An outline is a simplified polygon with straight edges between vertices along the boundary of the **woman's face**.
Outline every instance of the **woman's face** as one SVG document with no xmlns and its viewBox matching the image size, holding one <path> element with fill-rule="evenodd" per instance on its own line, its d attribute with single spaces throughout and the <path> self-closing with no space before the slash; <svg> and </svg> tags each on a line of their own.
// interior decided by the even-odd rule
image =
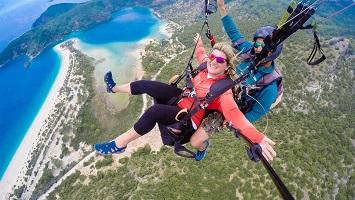
<svg viewBox="0 0 355 200">
<path fill-rule="evenodd" d="M 254 50 L 256 54 L 260 53 L 265 46 L 264 39 L 262 38 L 256 38 L 255 42 L 254 43 Z M 268 56 L 272 54 L 272 52 L 270 52 L 269 51 Z"/>
<path fill-rule="evenodd" d="M 255 42 L 254 43 L 254 49 L 255 53 L 260 53 L 265 45 L 264 43 L 264 39 L 262 38 L 256 38 Z"/>
<path fill-rule="evenodd" d="M 210 58 L 210 62 L 208 64 L 208 68 L 207 66 L 208 72 L 212 77 L 216 77 L 220 75 L 226 73 L 224 72 L 228 69 L 227 58 L 227 57 L 224 52 L 220 51 L 221 50 L 214 49 L 211 53 L 209 57 Z"/>
</svg>

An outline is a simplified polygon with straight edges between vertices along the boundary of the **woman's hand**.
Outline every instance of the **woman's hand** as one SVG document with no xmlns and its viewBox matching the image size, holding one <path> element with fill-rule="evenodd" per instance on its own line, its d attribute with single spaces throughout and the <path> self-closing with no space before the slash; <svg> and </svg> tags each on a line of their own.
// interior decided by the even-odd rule
<svg viewBox="0 0 355 200">
<path fill-rule="evenodd" d="M 217 0 L 218 7 L 224 7 L 224 0 Z"/>
<path fill-rule="evenodd" d="M 272 140 L 265 136 L 261 141 L 259 145 L 261 146 L 262 150 L 262 154 L 266 159 L 267 161 L 272 160 L 276 156 L 276 152 L 274 150 L 272 146 L 276 145 L 274 144 L 276 143 L 272 141 Z"/>
<path fill-rule="evenodd" d="M 196 33 L 196 36 L 194 38 L 195 43 L 196 43 L 201 39 L 199 33 Z"/>
<path fill-rule="evenodd" d="M 227 15 L 227 12 L 225 8 L 224 1 L 225 0 L 217 0 L 217 4 L 220 11 L 221 16 L 223 17 Z"/>
</svg>

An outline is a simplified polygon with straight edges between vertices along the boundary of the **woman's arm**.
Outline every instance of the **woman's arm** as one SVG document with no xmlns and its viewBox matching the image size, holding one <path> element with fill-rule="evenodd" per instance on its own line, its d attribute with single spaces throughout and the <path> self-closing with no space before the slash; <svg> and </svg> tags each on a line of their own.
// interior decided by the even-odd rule
<svg viewBox="0 0 355 200">
<path fill-rule="evenodd" d="M 232 124 L 235 129 L 239 129 L 241 132 L 253 142 L 255 143 L 259 143 L 263 139 L 264 135 L 260 132 L 246 119 L 244 115 L 239 109 L 233 98 L 232 93 L 228 93 L 228 94 L 224 93 L 217 99 L 219 99 L 219 103 L 220 110 L 224 116 L 227 122 L 232 123 Z"/>
<path fill-rule="evenodd" d="M 208 56 L 204 47 L 203 43 L 199 34 L 197 32 L 196 35 L 194 38 L 194 40 L 196 44 L 196 52 L 195 50 L 197 61 L 198 59 L 199 64 L 201 64 L 209 60 Z"/>
<path fill-rule="evenodd" d="M 224 5 L 224 0 L 217 0 L 218 7 L 220 11 L 221 15 L 221 17 L 223 17 L 227 15 L 227 12 Z"/>
<path fill-rule="evenodd" d="M 220 11 L 221 15 L 221 20 L 224 28 L 227 34 L 231 41 L 234 48 L 238 50 L 241 54 L 248 52 L 252 47 L 252 43 L 250 41 L 246 41 L 234 22 L 233 20 L 227 12 L 224 5 L 224 0 L 217 0 L 218 7 Z"/>
<path fill-rule="evenodd" d="M 263 156 L 268 160 L 272 160 L 276 156 L 276 152 L 274 151 L 273 147 L 276 143 L 257 130 L 245 117 L 238 108 L 231 95 L 227 94 L 223 94 L 221 97 L 220 102 L 220 106 L 223 114 L 227 121 L 227 122 L 231 122 L 233 126 L 235 129 L 239 129 L 243 135 L 250 139 L 253 143 L 258 143 L 261 147 Z"/>
</svg>

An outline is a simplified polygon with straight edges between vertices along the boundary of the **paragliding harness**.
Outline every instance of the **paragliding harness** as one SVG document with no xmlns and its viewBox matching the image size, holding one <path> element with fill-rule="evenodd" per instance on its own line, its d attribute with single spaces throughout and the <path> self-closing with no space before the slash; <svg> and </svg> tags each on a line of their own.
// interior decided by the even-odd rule
<svg viewBox="0 0 355 200">
<path fill-rule="evenodd" d="M 192 80 L 199 72 L 207 67 L 207 62 L 204 62 L 197 68 L 190 71 L 186 69 L 186 83 L 185 87 L 190 92 L 185 92 L 178 96 L 171 99 L 168 103 L 168 105 L 176 105 L 178 101 L 182 98 L 187 97 L 192 97 L 194 100 L 194 102 L 190 109 L 191 110 L 184 109 L 179 112 L 176 116 L 177 123 L 170 125 L 166 126 L 158 124 L 161 134 L 162 140 L 164 145 L 174 146 L 174 152 L 178 155 L 187 158 L 195 158 L 195 153 L 189 150 L 181 144 L 188 143 L 192 135 L 195 131 L 194 129 L 190 130 L 187 129 L 187 125 L 191 122 L 190 118 L 201 109 L 206 109 L 210 102 L 224 93 L 220 88 L 225 84 L 232 84 L 233 80 L 228 77 L 219 80 L 212 84 L 208 93 L 206 97 L 202 98 L 196 97 L 196 93 L 194 90 L 194 86 Z M 195 105 L 194 109 L 192 107 Z"/>
<path fill-rule="evenodd" d="M 281 96 L 284 90 L 283 85 L 283 77 L 280 71 L 277 67 L 278 66 L 274 66 L 274 70 L 270 73 L 264 75 L 254 84 L 243 85 L 243 86 L 238 88 L 238 89 L 234 94 L 234 98 L 242 113 L 246 113 L 250 111 L 253 105 L 256 101 L 257 100 L 251 97 L 256 94 L 258 92 L 260 92 L 265 88 L 275 82 L 276 82 L 277 89 L 277 93 L 274 105 L 273 103 L 271 107 L 271 108 L 276 106 L 279 101 L 276 101 L 276 99 L 281 98 Z M 247 98 L 250 97 L 252 98 Z"/>
</svg>

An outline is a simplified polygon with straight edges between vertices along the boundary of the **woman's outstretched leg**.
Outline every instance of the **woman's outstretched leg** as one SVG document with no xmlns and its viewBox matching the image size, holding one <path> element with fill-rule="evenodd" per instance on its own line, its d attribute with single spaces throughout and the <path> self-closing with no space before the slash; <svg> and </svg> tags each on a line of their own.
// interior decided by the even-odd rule
<svg viewBox="0 0 355 200">
<path fill-rule="evenodd" d="M 117 154 L 123 153 L 124 152 L 126 148 L 128 143 L 140 137 L 141 135 L 137 133 L 134 129 L 135 128 L 131 128 L 130 130 L 119 136 L 113 140 L 108 142 L 99 144 L 95 144 L 94 148 L 96 152 L 97 152 L 104 155 Z"/>
<path fill-rule="evenodd" d="M 131 94 L 130 83 L 126 84 L 120 85 L 116 85 L 116 86 L 112 88 L 112 92 L 114 93 L 118 92 Z"/>
<path fill-rule="evenodd" d="M 196 156 L 195 154 L 195 159 L 196 161 L 200 161 L 205 157 L 209 144 L 208 138 L 210 137 L 203 127 L 199 127 L 195 133 L 192 136 L 190 140 L 191 145 L 197 149 Z"/>
<path fill-rule="evenodd" d="M 106 88 L 107 92 L 112 93 L 120 92 L 135 95 L 146 94 L 152 97 L 160 103 L 163 104 L 167 104 L 172 98 L 177 97 L 184 91 L 181 89 L 171 85 L 155 81 L 144 80 L 136 81 L 126 84 L 121 85 L 117 85 L 114 81 L 112 77 L 112 73 L 110 71 L 105 74 L 104 80 L 107 86 Z"/>
<path fill-rule="evenodd" d="M 98 153 L 106 155 L 111 154 L 116 154 L 124 152 L 126 148 L 128 143 L 150 132 L 154 127 L 158 123 L 164 125 L 168 125 L 173 124 L 177 122 L 175 119 L 176 115 L 181 109 L 176 106 L 172 106 L 161 104 L 155 104 L 148 109 L 135 124 L 134 127 L 125 133 L 119 136 L 113 140 L 105 143 L 95 145 L 95 149 Z"/>
<path fill-rule="evenodd" d="M 131 94 L 130 88 L 130 84 L 118 85 L 115 83 L 112 77 L 112 72 L 110 71 L 106 73 L 104 77 L 104 81 L 106 84 L 106 89 L 108 93 L 114 93 L 118 92 L 127 93 Z"/>
</svg>

